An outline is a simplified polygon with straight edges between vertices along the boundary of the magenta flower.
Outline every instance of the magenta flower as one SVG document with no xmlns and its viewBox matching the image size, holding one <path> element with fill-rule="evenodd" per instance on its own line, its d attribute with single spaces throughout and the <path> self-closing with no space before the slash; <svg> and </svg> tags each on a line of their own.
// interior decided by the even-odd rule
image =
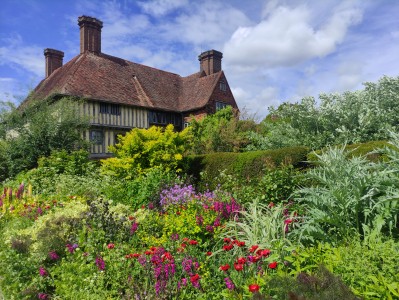
<svg viewBox="0 0 399 300">
<path fill-rule="evenodd" d="M 232 282 L 230 278 L 227 277 L 224 279 L 227 289 L 232 290 L 236 287 L 235 286 L 233 282 Z"/>
<path fill-rule="evenodd" d="M 47 300 L 48 299 L 48 295 L 44 293 L 38 293 L 37 297 L 39 298 L 37 299 Z"/>
<path fill-rule="evenodd" d="M 100 271 L 106 270 L 105 269 L 105 262 L 102 257 L 98 256 L 95 261 L 96 265 Z"/>
<path fill-rule="evenodd" d="M 54 251 L 52 251 L 48 253 L 48 257 L 49 256 L 51 260 L 57 260 L 59 259 L 59 255 Z"/>
<path fill-rule="evenodd" d="M 130 234 L 133 234 L 137 231 L 138 227 L 139 224 L 136 222 L 134 222 L 131 227 L 130 232 Z"/>
<path fill-rule="evenodd" d="M 48 272 L 42 267 L 40 267 L 39 270 L 39 275 L 43 277 L 47 276 L 48 274 Z"/>
<path fill-rule="evenodd" d="M 74 243 L 73 245 L 69 244 L 66 245 L 66 248 L 67 246 L 69 252 L 71 253 L 75 253 L 73 252 L 78 248 L 78 244 Z"/>
</svg>

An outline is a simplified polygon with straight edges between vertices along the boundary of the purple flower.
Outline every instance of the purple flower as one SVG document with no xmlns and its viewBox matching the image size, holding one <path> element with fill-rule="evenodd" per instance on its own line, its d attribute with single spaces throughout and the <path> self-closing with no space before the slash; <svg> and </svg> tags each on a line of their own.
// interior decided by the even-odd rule
<svg viewBox="0 0 399 300">
<path fill-rule="evenodd" d="M 161 206 L 166 207 L 172 204 L 184 204 L 191 199 L 195 197 L 195 191 L 193 186 L 191 185 L 185 186 L 187 185 L 180 185 L 176 184 L 176 185 L 168 189 L 163 189 L 165 190 L 161 191 L 160 198 L 160 202 Z"/>
<path fill-rule="evenodd" d="M 224 279 L 227 289 L 232 290 L 236 287 L 235 286 L 233 282 L 227 277 Z"/>
<path fill-rule="evenodd" d="M 172 241 L 176 241 L 179 240 L 179 236 L 176 232 L 175 234 L 172 234 L 170 238 Z"/>
<path fill-rule="evenodd" d="M 100 271 L 106 270 L 105 269 L 105 262 L 102 257 L 98 256 L 95 261 L 96 265 Z"/>
<path fill-rule="evenodd" d="M 144 254 L 142 255 L 138 258 L 138 262 L 143 266 L 145 266 L 147 262 L 146 257 Z"/>
<path fill-rule="evenodd" d="M 48 253 L 48 257 L 49 256 L 51 260 L 57 260 L 59 259 L 59 255 L 54 251 L 52 251 Z"/>
<path fill-rule="evenodd" d="M 78 244 L 74 243 L 73 245 L 69 244 L 66 245 L 66 248 L 67 246 L 69 252 L 71 253 L 75 253 L 73 252 L 78 248 Z"/>
<path fill-rule="evenodd" d="M 39 275 L 43 277 L 47 276 L 48 274 L 48 272 L 42 267 L 40 267 L 39 270 Z"/>
<path fill-rule="evenodd" d="M 16 193 L 17 200 L 18 198 L 19 200 L 22 196 L 24 191 L 24 183 L 21 183 L 21 184 L 18 189 Z"/>
<path fill-rule="evenodd" d="M 192 268 L 193 262 L 191 258 L 187 257 L 185 257 L 182 261 L 182 266 L 184 271 L 190 274 Z"/>
<path fill-rule="evenodd" d="M 215 232 L 214 231 L 214 227 L 211 225 L 206 225 L 206 230 L 211 233 Z"/>
</svg>

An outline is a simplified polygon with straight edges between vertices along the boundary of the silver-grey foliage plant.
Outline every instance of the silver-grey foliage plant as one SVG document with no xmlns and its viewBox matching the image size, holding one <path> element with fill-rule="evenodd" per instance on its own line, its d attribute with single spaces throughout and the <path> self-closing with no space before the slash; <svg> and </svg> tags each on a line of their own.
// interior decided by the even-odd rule
<svg viewBox="0 0 399 300">
<path fill-rule="evenodd" d="M 391 234 L 396 225 L 399 208 L 398 172 L 399 168 L 399 150 L 390 147 L 388 155 L 391 160 L 387 162 L 373 162 L 368 160 L 363 156 L 348 157 L 349 153 L 344 150 L 345 147 L 328 148 L 329 149 L 317 156 L 316 167 L 308 171 L 306 176 L 310 182 L 310 186 L 299 189 L 296 193 L 296 199 L 304 208 L 304 215 L 301 227 L 294 232 L 300 241 L 312 241 L 319 240 L 331 242 L 348 239 L 358 236 L 363 237 L 378 224 L 379 233 Z M 393 143 L 399 145 L 398 135 Z"/>
</svg>

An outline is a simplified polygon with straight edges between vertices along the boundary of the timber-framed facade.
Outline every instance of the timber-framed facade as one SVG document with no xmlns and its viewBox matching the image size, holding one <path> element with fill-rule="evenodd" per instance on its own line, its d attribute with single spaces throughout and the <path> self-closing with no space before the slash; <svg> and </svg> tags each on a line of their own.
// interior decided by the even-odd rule
<svg viewBox="0 0 399 300">
<path fill-rule="evenodd" d="M 116 144 L 118 134 L 124 134 L 134 128 L 148 128 L 152 126 L 165 126 L 172 123 L 177 130 L 181 130 L 190 122 L 191 118 L 198 118 L 215 112 L 222 107 L 231 106 L 238 111 L 237 105 L 222 68 L 222 53 L 215 50 L 205 51 L 198 56 L 199 62 L 199 72 L 185 77 L 172 73 L 157 69 L 105 54 L 101 52 L 101 31 L 103 24 L 100 20 L 86 16 L 82 16 L 77 19 L 80 30 L 80 53 L 63 65 L 64 52 L 48 48 L 44 50 L 45 62 L 45 77 L 34 90 L 32 94 L 24 101 L 24 105 L 32 99 L 58 98 L 64 96 L 69 96 L 86 100 L 80 104 L 81 114 L 90 118 L 90 129 L 84 133 L 85 138 L 91 142 L 90 152 L 92 157 L 106 157 L 110 155 L 108 146 Z"/>
</svg>

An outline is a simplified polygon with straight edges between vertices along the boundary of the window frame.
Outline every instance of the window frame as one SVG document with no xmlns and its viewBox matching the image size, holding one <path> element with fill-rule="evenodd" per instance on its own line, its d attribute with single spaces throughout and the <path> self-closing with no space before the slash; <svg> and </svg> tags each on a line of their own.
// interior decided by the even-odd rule
<svg viewBox="0 0 399 300">
<path fill-rule="evenodd" d="M 94 144 L 95 145 L 103 145 L 104 143 L 104 132 L 103 130 L 95 129 L 91 129 L 89 133 L 89 138 L 90 142 Z"/>
</svg>

